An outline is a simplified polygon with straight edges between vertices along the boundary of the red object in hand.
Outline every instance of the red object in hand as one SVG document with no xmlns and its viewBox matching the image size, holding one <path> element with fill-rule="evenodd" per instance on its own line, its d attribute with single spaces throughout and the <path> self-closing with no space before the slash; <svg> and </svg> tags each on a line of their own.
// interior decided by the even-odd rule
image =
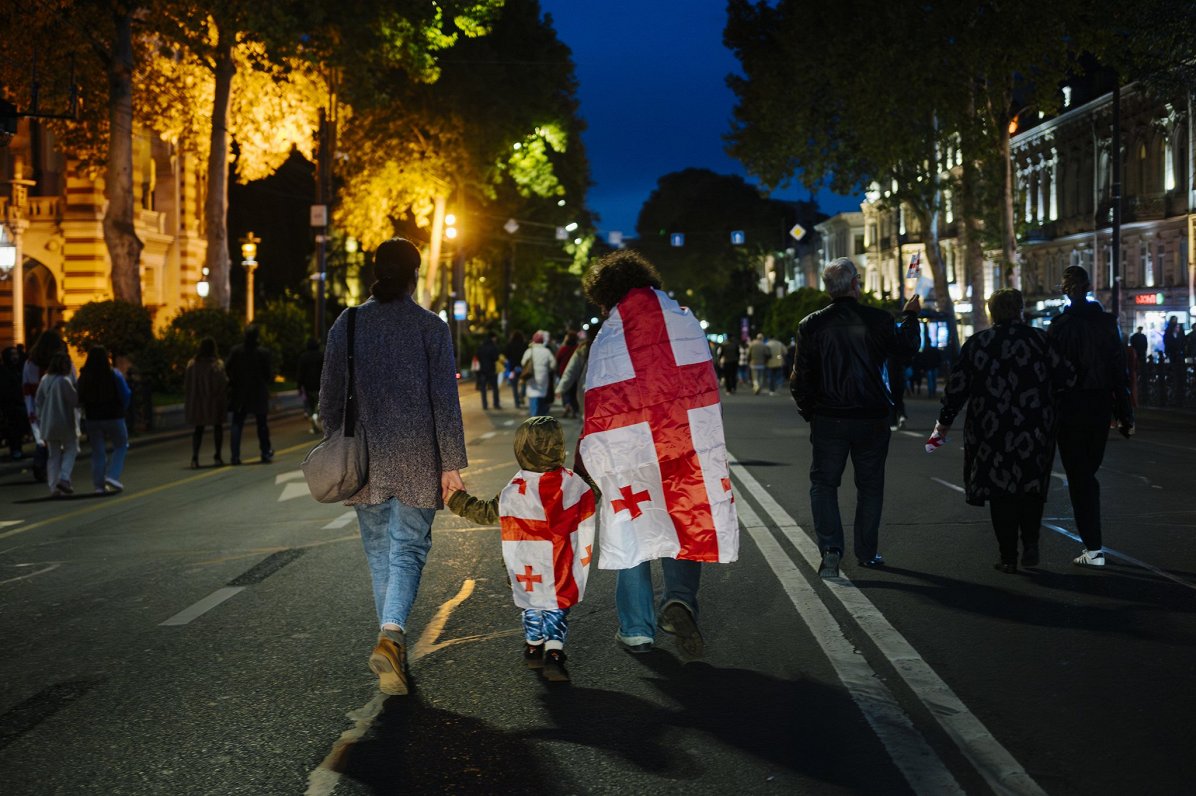
<svg viewBox="0 0 1196 796">
<path fill-rule="evenodd" d="M 939 434 L 937 428 L 936 431 L 931 434 L 925 444 L 925 449 L 927 453 L 932 453 L 944 444 L 946 440 L 946 437 Z"/>
</svg>

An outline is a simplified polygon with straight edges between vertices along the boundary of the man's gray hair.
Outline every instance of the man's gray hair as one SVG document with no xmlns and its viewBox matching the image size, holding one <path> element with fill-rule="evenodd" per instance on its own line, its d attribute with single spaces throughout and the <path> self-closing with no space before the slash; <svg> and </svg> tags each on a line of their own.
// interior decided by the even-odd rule
<svg viewBox="0 0 1196 796">
<path fill-rule="evenodd" d="M 835 260 L 825 268 L 822 275 L 827 292 L 834 298 L 850 295 L 852 280 L 859 275 L 855 265 L 849 258 L 842 257 Z"/>
</svg>

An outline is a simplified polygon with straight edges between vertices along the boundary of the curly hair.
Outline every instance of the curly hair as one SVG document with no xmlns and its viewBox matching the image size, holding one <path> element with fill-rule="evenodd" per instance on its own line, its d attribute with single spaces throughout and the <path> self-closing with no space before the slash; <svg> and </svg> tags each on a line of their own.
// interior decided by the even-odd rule
<svg viewBox="0 0 1196 796">
<path fill-rule="evenodd" d="M 610 312 L 632 289 L 643 287 L 662 288 L 661 277 L 653 265 L 639 253 L 631 250 L 619 250 L 597 260 L 583 276 L 582 285 L 585 295 L 593 303 Z"/>
</svg>

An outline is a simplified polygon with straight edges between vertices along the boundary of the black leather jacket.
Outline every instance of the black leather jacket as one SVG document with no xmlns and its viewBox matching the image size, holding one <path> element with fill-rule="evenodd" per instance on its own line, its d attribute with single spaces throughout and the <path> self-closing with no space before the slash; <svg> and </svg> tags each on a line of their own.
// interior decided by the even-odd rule
<svg viewBox="0 0 1196 796">
<path fill-rule="evenodd" d="M 1075 368 L 1077 375 L 1076 387 L 1061 394 L 1058 418 L 1062 424 L 1108 425 L 1111 413 L 1122 425 L 1132 425 L 1134 421 L 1130 397 L 1125 348 L 1114 316 L 1105 312 L 1097 302 L 1072 303 L 1049 326 L 1048 335 L 1059 351 Z"/>
<path fill-rule="evenodd" d="M 830 306 L 808 316 L 799 324 L 796 339 L 796 353 L 790 388 L 799 411 L 807 421 L 815 415 L 855 418 L 886 418 L 894 403 L 880 371 L 887 357 L 896 355 L 909 357 L 917 351 L 921 331 L 914 313 L 907 313 L 898 327 L 889 312 L 861 305 L 852 297 L 839 297 Z"/>
</svg>

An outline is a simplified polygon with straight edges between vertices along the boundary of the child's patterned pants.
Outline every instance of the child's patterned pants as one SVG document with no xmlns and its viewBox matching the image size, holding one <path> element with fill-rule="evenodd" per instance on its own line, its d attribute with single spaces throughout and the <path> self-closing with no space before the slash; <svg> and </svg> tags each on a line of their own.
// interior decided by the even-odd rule
<svg viewBox="0 0 1196 796">
<path fill-rule="evenodd" d="M 567 609 L 524 609 L 523 614 L 523 624 L 527 643 L 533 645 L 544 644 L 545 650 L 562 649 L 568 633 Z"/>
</svg>

